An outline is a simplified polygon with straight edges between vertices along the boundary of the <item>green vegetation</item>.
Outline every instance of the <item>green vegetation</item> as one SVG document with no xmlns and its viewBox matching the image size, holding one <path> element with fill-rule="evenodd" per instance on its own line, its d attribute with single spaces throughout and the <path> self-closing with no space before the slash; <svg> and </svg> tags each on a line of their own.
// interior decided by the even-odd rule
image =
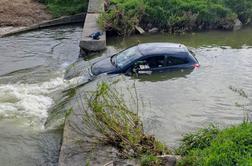
<svg viewBox="0 0 252 166">
<path fill-rule="evenodd" d="M 46 4 L 49 10 L 52 14 L 55 17 L 59 17 L 65 15 L 71 15 L 79 13 L 84 12 L 87 10 L 88 2 L 88 0 L 39 0 L 39 2 Z"/>
<path fill-rule="evenodd" d="M 149 155 L 143 155 L 141 158 L 141 165 L 144 166 L 157 166 L 162 164 L 160 160 L 157 156 Z"/>
<path fill-rule="evenodd" d="M 252 16 L 252 1 L 250 0 L 221 0 L 221 2 L 222 2 L 234 12 L 236 13 L 238 17 L 241 21 L 241 22 L 245 24 L 251 22 Z"/>
<path fill-rule="evenodd" d="M 92 129 L 94 129 L 102 135 L 98 139 L 104 143 L 104 144 L 108 144 L 113 146 L 118 149 L 120 153 L 122 158 L 141 158 L 143 165 L 159 165 L 159 159 L 155 156 L 171 153 L 165 145 L 156 140 L 154 136 L 149 135 L 145 134 L 143 129 L 143 125 L 137 114 L 132 112 L 125 103 L 122 95 L 115 89 L 105 83 L 101 83 L 96 91 L 88 93 L 84 101 L 88 102 L 83 106 L 87 105 L 87 108 L 84 108 L 84 115 L 83 120 L 84 124 Z"/>
<path fill-rule="evenodd" d="M 231 127 L 220 131 L 217 127 L 211 126 L 206 129 L 202 129 L 196 133 L 192 134 L 188 134 L 184 137 L 183 142 L 179 149 L 178 148 L 178 153 L 185 157 L 183 159 L 178 165 L 184 166 L 188 165 L 195 166 L 221 166 L 248 165 L 252 165 L 252 122 L 244 122 L 243 124 L 236 126 Z"/>
<path fill-rule="evenodd" d="M 131 34 L 134 30 L 136 25 L 139 25 L 146 30 L 153 27 L 158 27 L 158 28 L 171 33 L 197 30 L 214 29 L 232 29 L 236 18 L 238 18 L 245 24 L 250 22 L 252 17 L 252 1 L 250 0 L 177 0 L 115 0 L 111 0 L 107 11 L 100 17 L 99 22 L 100 25 L 108 30 L 113 30 L 122 35 Z"/>
</svg>

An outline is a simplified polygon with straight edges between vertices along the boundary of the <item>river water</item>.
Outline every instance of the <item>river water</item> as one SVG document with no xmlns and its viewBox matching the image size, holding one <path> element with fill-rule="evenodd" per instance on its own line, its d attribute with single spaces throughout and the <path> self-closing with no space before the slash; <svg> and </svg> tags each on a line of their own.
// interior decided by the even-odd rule
<svg viewBox="0 0 252 166">
<path fill-rule="evenodd" d="M 137 77 L 113 76 L 113 80 L 119 78 L 118 86 L 122 88 L 135 84 L 138 94 L 148 107 L 141 115 L 147 132 L 153 134 L 170 146 L 176 146 L 184 133 L 189 132 L 213 122 L 223 126 L 240 123 L 244 117 L 244 113 L 241 108 L 237 107 L 236 103 L 247 105 L 246 108 L 251 110 L 252 104 L 251 100 L 252 92 L 252 44 L 252 28 L 246 28 L 238 32 L 224 32 L 216 31 L 179 35 L 162 34 L 141 36 L 134 36 L 125 39 L 119 38 L 108 38 L 108 49 L 104 52 L 97 55 L 91 62 L 109 55 L 139 42 L 150 42 L 161 41 L 182 43 L 190 47 L 195 53 L 201 65 L 199 69 L 190 72 L 182 71 L 149 75 L 144 75 Z M 23 166 L 36 165 L 57 165 L 62 133 L 62 126 L 55 123 L 64 116 L 58 116 L 52 118 L 53 112 L 57 111 L 58 105 L 64 99 L 63 91 L 76 84 L 76 79 L 64 80 L 64 74 L 68 67 L 78 59 L 79 51 L 78 45 L 81 34 L 81 27 L 75 26 L 70 26 L 37 31 L 11 37 L 0 39 L 0 162 L 0 166 L 17 165 Z M 230 87 L 241 89 L 248 94 L 247 99 L 232 91 Z M 82 75 L 84 70 L 80 66 L 70 73 L 71 77 Z M 87 85 L 81 89 L 88 90 L 91 85 Z M 50 123 L 46 120 L 50 118 Z M 97 80 L 92 85 L 96 84 Z"/>
<path fill-rule="evenodd" d="M 0 39 L 0 129 L 0 166 L 12 166 L 57 165 L 62 134 L 60 127 L 45 127 L 45 123 L 48 117 L 50 110 L 57 102 L 61 98 L 63 90 L 73 83 L 69 81 L 64 81 L 64 72 L 66 67 L 70 64 L 76 61 L 79 55 L 79 50 L 78 45 L 81 34 L 81 27 L 63 27 L 43 30 L 6 38 Z"/>
</svg>

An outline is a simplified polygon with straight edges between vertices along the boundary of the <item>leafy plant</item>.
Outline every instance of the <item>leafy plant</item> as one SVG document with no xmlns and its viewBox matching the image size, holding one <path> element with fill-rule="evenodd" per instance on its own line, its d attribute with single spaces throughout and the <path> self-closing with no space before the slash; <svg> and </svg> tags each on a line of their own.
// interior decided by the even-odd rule
<svg viewBox="0 0 252 166">
<path fill-rule="evenodd" d="M 242 23 L 246 24 L 250 22 L 251 22 L 252 16 L 252 1 L 250 0 L 223 0 L 224 4 L 231 9 L 237 14 L 239 19 L 240 19 Z"/>
<path fill-rule="evenodd" d="M 140 25 L 145 28 L 150 26 L 151 27 L 156 27 L 160 28 L 169 32 L 179 32 L 196 30 L 207 29 L 214 29 L 218 28 L 223 29 L 229 29 L 233 28 L 234 21 L 237 17 L 236 11 L 231 8 L 226 2 L 219 0 L 161 0 L 127 0 L 129 1 L 121 0 L 111 0 L 110 5 L 106 13 L 103 13 L 100 19 L 100 24 L 108 30 L 114 30 L 123 35 L 133 33 L 136 25 Z"/>
<path fill-rule="evenodd" d="M 84 101 L 87 101 L 82 104 L 88 106 L 84 108 L 84 114 L 83 119 L 86 125 L 100 133 L 102 138 L 99 140 L 106 144 L 109 144 L 117 148 L 121 152 L 121 157 L 125 158 L 136 157 L 140 157 L 145 154 L 149 154 L 154 156 L 171 153 L 168 148 L 157 140 L 153 136 L 145 134 L 143 129 L 143 125 L 138 115 L 130 110 L 127 105 L 126 105 L 122 95 L 115 89 L 109 85 L 105 83 L 101 83 L 95 91 L 87 94 Z"/>
<path fill-rule="evenodd" d="M 101 27 L 106 29 L 107 31 L 112 29 L 112 30 L 116 31 L 119 35 L 126 35 L 130 34 L 135 30 L 135 26 L 138 25 L 141 20 L 143 15 L 144 15 L 145 8 L 144 4 L 142 0 L 130 0 L 126 2 L 121 0 L 114 0 L 110 2 L 110 6 L 106 12 L 102 13 L 98 20 L 98 22 Z"/>
</svg>

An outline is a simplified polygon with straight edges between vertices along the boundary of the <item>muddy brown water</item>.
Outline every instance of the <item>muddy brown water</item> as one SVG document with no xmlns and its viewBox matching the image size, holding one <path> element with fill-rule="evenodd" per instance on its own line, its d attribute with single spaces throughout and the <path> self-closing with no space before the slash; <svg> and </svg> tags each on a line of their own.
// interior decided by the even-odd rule
<svg viewBox="0 0 252 166">
<path fill-rule="evenodd" d="M 147 132 L 155 135 L 169 146 L 177 146 L 182 135 L 201 127 L 206 126 L 210 123 L 217 123 L 222 127 L 242 122 L 244 114 L 241 108 L 237 107 L 235 103 L 245 104 L 247 109 L 251 110 L 252 82 L 252 28 L 246 28 L 237 32 L 228 32 L 216 31 L 179 35 L 158 34 L 154 35 L 134 36 L 125 39 L 119 38 L 109 38 L 107 50 L 84 64 L 88 64 L 115 53 L 139 42 L 172 42 L 183 43 L 193 50 L 201 65 L 199 69 L 192 71 L 180 71 L 169 73 L 161 73 L 150 75 L 142 75 L 138 77 L 114 76 L 102 76 L 79 90 L 87 90 L 103 79 L 115 80 L 119 79 L 117 86 L 123 89 L 135 83 L 137 91 L 148 108 L 140 112 Z M 57 104 L 64 99 L 62 93 L 66 89 L 76 84 L 73 80 L 64 80 L 64 72 L 69 69 L 69 65 L 73 63 L 78 59 L 79 51 L 78 45 L 81 34 L 81 26 L 70 26 L 43 30 L 0 39 L 0 125 L 1 132 L 0 137 L 0 164 L 5 166 L 12 165 L 57 165 L 62 132 L 60 125 L 46 125 L 48 118 L 52 124 L 63 116 L 50 117 L 57 108 Z M 75 65 L 73 72 L 69 73 L 74 77 L 84 74 L 83 65 Z M 244 98 L 230 90 L 230 86 L 240 89 L 247 93 L 248 98 Z"/>
</svg>

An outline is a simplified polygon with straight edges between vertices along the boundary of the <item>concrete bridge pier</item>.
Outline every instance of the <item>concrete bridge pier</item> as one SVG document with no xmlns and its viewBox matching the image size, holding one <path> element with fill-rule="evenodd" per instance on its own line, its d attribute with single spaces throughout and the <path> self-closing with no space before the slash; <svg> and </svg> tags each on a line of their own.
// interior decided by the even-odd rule
<svg viewBox="0 0 252 166">
<path fill-rule="evenodd" d="M 79 45 L 81 49 L 82 53 L 87 54 L 91 52 L 95 52 L 103 50 L 106 48 L 106 32 L 100 28 L 97 22 L 98 18 L 103 11 L 104 13 L 104 0 L 89 0 L 89 4 L 84 25 L 83 31 L 80 43 Z M 91 39 L 93 38 L 89 37 L 92 33 L 96 33 L 94 32 L 101 32 L 102 34 L 99 40 Z"/>
</svg>

